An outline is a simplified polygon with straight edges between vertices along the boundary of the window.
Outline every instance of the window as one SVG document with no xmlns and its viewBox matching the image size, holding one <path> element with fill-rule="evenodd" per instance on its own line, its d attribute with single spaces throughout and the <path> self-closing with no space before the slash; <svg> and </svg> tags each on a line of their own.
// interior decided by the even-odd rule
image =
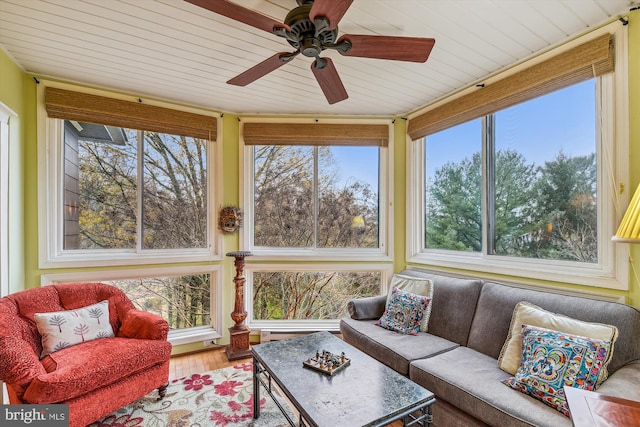
<svg viewBox="0 0 640 427">
<path fill-rule="evenodd" d="M 207 222 L 207 141 L 202 139 L 72 121 L 64 121 L 64 215 L 64 250 L 117 249 L 136 249 L 140 250 L 206 248 L 208 243 Z M 142 172 L 137 168 L 142 164 Z"/>
<path fill-rule="evenodd" d="M 597 220 L 596 108 L 596 87 L 594 78 L 586 81 L 503 110 L 428 136 L 424 139 L 426 182 L 426 248 L 483 252 L 483 234 L 487 235 L 485 252 L 489 254 L 528 258 L 536 258 L 598 263 Z M 482 220 L 482 178 L 484 169 L 487 199 L 485 224 Z M 486 167 L 482 161 L 482 147 L 483 135 L 486 142 Z"/>
<path fill-rule="evenodd" d="M 252 215 L 245 218 L 245 244 L 255 255 L 334 260 L 342 259 L 347 256 L 365 260 L 390 260 L 387 254 L 387 185 L 389 124 L 373 125 L 378 139 L 363 141 L 350 139 L 353 130 L 327 128 L 313 124 L 292 131 L 287 124 L 249 123 L 244 125 L 245 159 L 245 202 Z M 354 129 L 363 128 L 365 135 L 372 132 L 368 125 L 353 124 Z M 328 130 L 335 134 L 324 134 L 322 141 L 308 140 Z M 274 128 L 281 134 L 274 136 Z"/>
<path fill-rule="evenodd" d="M 46 87 L 41 94 L 44 99 L 42 115 L 48 131 L 41 152 L 47 173 L 41 180 L 41 224 L 46 233 L 41 233 L 41 267 L 124 265 L 158 263 L 174 260 L 205 261 L 216 257 L 218 233 L 210 207 L 216 205 L 213 183 L 219 180 L 220 172 L 216 165 L 216 119 L 210 116 L 50 87 Z"/>
<path fill-rule="evenodd" d="M 379 147 L 312 147 L 287 145 L 283 146 L 254 146 L 254 243 L 256 247 L 293 248 L 379 248 L 379 204 L 378 197 Z M 356 162 L 352 159 L 362 159 L 358 168 L 349 169 Z"/>
<path fill-rule="evenodd" d="M 244 211 L 243 244 L 254 256 L 246 268 L 246 303 L 250 327 L 271 330 L 337 330 L 340 317 L 346 315 L 347 302 L 353 298 L 378 295 L 384 291 L 391 270 L 390 235 L 389 188 L 393 187 L 388 176 L 389 160 L 390 123 L 386 121 L 321 122 L 317 121 L 296 120 L 289 122 L 248 122 L 240 125 L 244 144 Z M 358 261 L 345 266 L 344 261 Z"/>
<path fill-rule="evenodd" d="M 124 291 L 138 309 L 154 313 L 164 318 L 169 323 L 170 329 L 180 329 L 211 325 L 210 312 L 211 308 L 210 293 L 210 276 L 206 274 L 195 274 L 191 275 L 156 277 L 148 277 L 136 279 L 103 281 L 103 282 L 117 287 Z"/>
<path fill-rule="evenodd" d="M 625 160 L 628 147 L 624 129 L 626 82 L 625 29 L 616 31 L 615 74 L 613 70 L 612 40 L 608 33 L 557 54 L 551 53 L 529 67 L 525 63 L 518 72 L 460 97 L 417 116 L 408 131 L 414 140 L 410 147 L 409 180 L 409 262 L 521 277 L 624 289 L 627 278 L 625 261 L 620 248 L 610 242 L 618 221 L 620 198 L 615 190 L 626 180 Z M 560 71 L 568 62 L 578 64 L 577 55 L 584 64 Z M 583 60 L 594 57 L 592 65 Z"/>
<path fill-rule="evenodd" d="M 354 298 L 369 297 L 380 295 L 386 291 L 383 285 L 391 275 L 391 265 L 387 267 L 337 264 L 325 265 L 288 265 L 284 270 L 282 266 L 252 263 L 247 265 L 246 272 L 250 300 L 248 321 L 252 327 L 274 330 L 304 330 L 337 329 L 340 318 L 348 315 L 347 306 L 348 301 Z"/>
<path fill-rule="evenodd" d="M 481 174 L 482 120 L 477 119 L 440 132 L 428 137 L 428 142 L 424 147 L 425 152 L 426 224 L 425 249 L 441 249 L 480 252 L 482 248 Z M 450 149 L 455 146 L 455 150 Z"/>
<path fill-rule="evenodd" d="M 221 336 L 218 331 L 223 323 L 221 301 L 212 297 L 211 289 L 216 289 L 219 285 L 222 275 L 222 266 L 192 266 L 188 267 L 162 267 L 151 269 L 142 269 L 64 273 L 42 275 L 42 285 L 55 283 L 97 281 L 118 287 L 123 290 L 137 308 L 145 311 L 154 313 L 164 318 L 170 325 L 169 340 L 175 345 L 217 338 Z"/>
</svg>

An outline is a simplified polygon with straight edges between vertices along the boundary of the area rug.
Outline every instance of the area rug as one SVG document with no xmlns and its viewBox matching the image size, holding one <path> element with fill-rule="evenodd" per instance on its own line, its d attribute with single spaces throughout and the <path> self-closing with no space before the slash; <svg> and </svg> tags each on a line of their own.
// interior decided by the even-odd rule
<svg viewBox="0 0 640 427">
<path fill-rule="evenodd" d="M 90 425 L 90 427 L 190 427 L 194 426 L 259 427 L 277 427 L 289 425 L 271 397 L 262 388 L 260 395 L 260 415 L 257 420 L 253 420 L 253 406 L 252 363 L 243 363 L 228 368 L 202 373 L 196 373 L 170 382 L 165 397 L 160 402 L 156 391 Z M 289 413 L 293 420 L 297 420 L 290 408 Z M 289 405 L 282 399 L 278 399 L 288 409 Z"/>
</svg>

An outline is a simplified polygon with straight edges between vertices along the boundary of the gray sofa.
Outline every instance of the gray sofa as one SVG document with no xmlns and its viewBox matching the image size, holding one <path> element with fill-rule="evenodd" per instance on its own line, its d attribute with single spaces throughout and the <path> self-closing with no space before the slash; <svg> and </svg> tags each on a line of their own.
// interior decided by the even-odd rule
<svg viewBox="0 0 640 427">
<path fill-rule="evenodd" d="M 349 316 L 341 319 L 340 330 L 344 340 L 435 393 L 437 400 L 433 407 L 434 425 L 447 427 L 464 426 L 572 426 L 571 420 L 561 413 L 537 400 L 504 385 L 500 381 L 512 376 L 498 367 L 497 360 L 508 333 L 514 308 L 519 301 L 527 301 L 549 311 L 585 321 L 615 325 L 620 331 L 608 369 L 610 377 L 596 390 L 601 393 L 640 401 L 640 311 L 629 305 L 534 290 L 476 279 L 456 278 L 419 270 L 405 270 L 401 274 L 432 279 L 434 290 L 431 313 L 427 333 L 420 332 L 417 336 L 399 334 L 374 325 L 385 309 L 386 295 L 349 301 Z"/>
</svg>

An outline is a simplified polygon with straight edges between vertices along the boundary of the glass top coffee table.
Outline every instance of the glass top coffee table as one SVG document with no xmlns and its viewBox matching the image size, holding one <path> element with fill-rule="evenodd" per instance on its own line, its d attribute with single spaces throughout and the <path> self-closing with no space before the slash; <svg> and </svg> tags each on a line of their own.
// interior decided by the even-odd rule
<svg viewBox="0 0 640 427">
<path fill-rule="evenodd" d="M 294 338 L 254 345 L 251 350 L 254 363 L 253 381 L 254 397 L 254 419 L 259 417 L 260 385 L 261 383 L 279 407 L 291 425 L 327 427 L 350 426 L 384 426 L 396 420 L 403 420 L 405 426 L 413 425 L 430 426 L 432 421 L 431 406 L 435 401 L 434 394 L 366 354 L 346 343 L 329 332 L 319 332 Z M 343 352 L 350 363 L 331 375 L 303 366 L 303 362 L 324 351 L 339 355 Z M 290 417 L 275 397 L 272 382 L 283 392 L 299 414 L 298 424 Z"/>
</svg>

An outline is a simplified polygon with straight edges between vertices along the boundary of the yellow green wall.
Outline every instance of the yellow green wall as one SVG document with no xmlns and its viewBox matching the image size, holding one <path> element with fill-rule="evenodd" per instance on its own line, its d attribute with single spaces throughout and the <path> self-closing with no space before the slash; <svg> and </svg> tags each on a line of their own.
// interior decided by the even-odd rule
<svg viewBox="0 0 640 427">
<path fill-rule="evenodd" d="M 18 114 L 17 126 L 12 123 L 12 144 L 10 148 L 10 216 L 11 232 L 9 237 L 10 275 L 10 292 L 39 285 L 41 274 L 58 271 L 52 270 L 39 270 L 38 263 L 37 180 L 38 176 L 36 121 L 36 84 L 31 76 L 24 72 L 0 49 L 0 101 Z M 406 225 L 406 120 L 399 117 L 394 120 L 395 135 L 393 157 L 394 197 L 393 201 L 394 223 L 394 270 L 399 271 L 405 267 L 406 241 L 405 237 Z M 640 75 L 640 10 L 630 13 L 629 32 L 630 52 L 629 56 L 630 126 L 630 182 L 633 189 L 640 181 L 640 128 L 640 79 L 633 78 Z M 222 121 L 223 169 L 223 205 L 239 205 L 239 186 L 238 115 L 224 114 Z M 226 291 L 222 297 L 225 312 L 223 332 L 233 323 L 228 315 L 233 309 L 232 279 L 235 274 L 231 260 L 226 257 L 220 263 L 224 266 L 223 287 Z M 634 268 L 631 272 L 630 291 L 617 293 L 626 298 L 627 302 L 640 308 L 640 282 L 635 271 L 640 271 L 640 245 L 630 245 Z M 221 252 L 225 253 L 239 248 L 238 234 L 224 236 L 224 245 Z M 575 286 L 592 292 L 593 288 Z M 228 336 L 220 342 L 228 342 Z"/>
<path fill-rule="evenodd" d="M 8 235 L 8 262 L 9 292 L 14 292 L 23 288 L 25 281 L 24 277 L 25 271 L 25 238 L 23 232 L 25 228 L 24 213 L 24 179 L 25 175 L 23 162 L 25 155 L 25 136 L 31 124 L 25 119 L 28 101 L 27 90 L 29 83 L 29 77 L 8 57 L 4 51 L 0 50 L 0 102 L 18 116 L 10 119 L 9 174 L 9 206 L 8 219 L 10 225 Z M 32 129 L 35 133 L 35 122 Z"/>
</svg>

